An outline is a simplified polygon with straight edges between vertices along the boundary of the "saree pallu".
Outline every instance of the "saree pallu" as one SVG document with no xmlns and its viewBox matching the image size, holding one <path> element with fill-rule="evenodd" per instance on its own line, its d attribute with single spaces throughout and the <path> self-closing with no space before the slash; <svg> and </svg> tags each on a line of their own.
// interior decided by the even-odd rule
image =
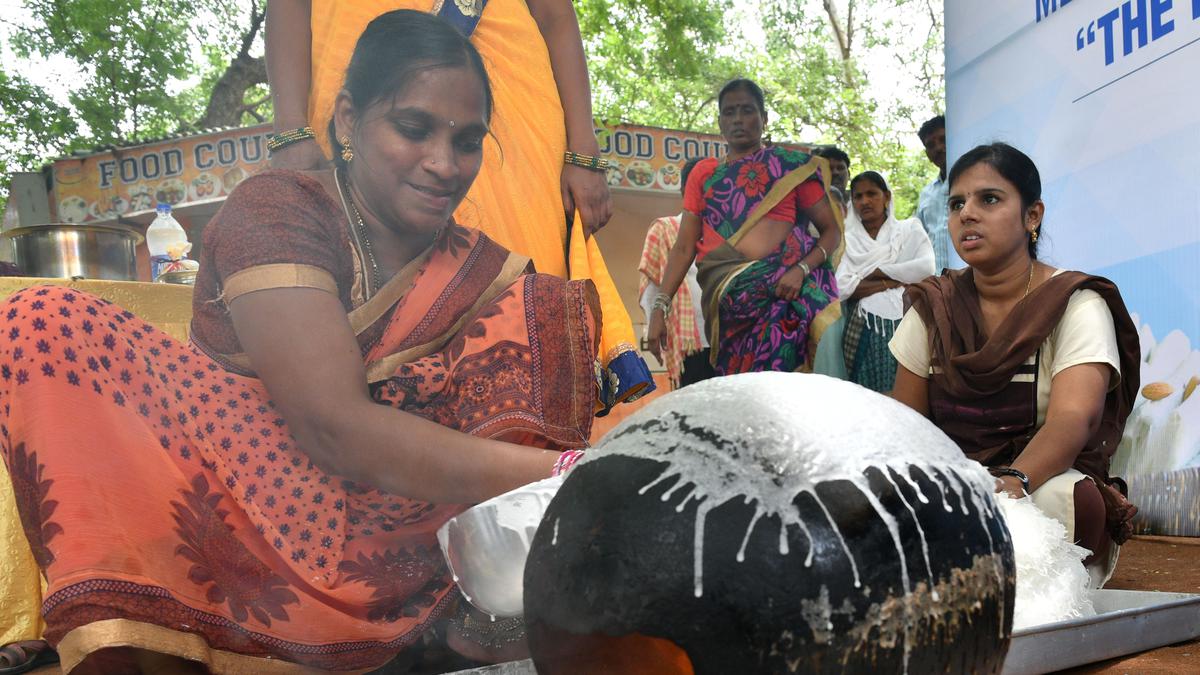
<svg viewBox="0 0 1200 675">
<path fill-rule="evenodd" d="M 887 319 L 858 310 L 858 303 L 849 306 L 849 318 L 846 323 L 842 346 L 848 380 L 881 393 L 890 392 L 894 387 L 895 377 L 898 364 L 888 345 L 900 321 Z"/>
<path fill-rule="evenodd" d="M 805 278 L 799 297 L 791 302 L 777 297 L 773 289 L 786 272 L 817 246 L 817 240 L 809 232 L 809 218 L 798 208 L 794 227 L 776 252 L 760 260 L 750 260 L 735 248 L 738 242 L 801 183 L 817 177 L 828 195 L 829 175 L 826 160 L 773 145 L 735 162 L 720 165 L 705 184 L 706 209 L 702 217 L 706 237 L 719 236 L 723 241 L 697 262 L 706 325 L 710 335 L 711 361 L 718 375 L 760 371 L 811 371 L 819 342 L 825 330 L 840 317 L 835 270 L 841 255 L 841 245 Z M 843 227 L 839 209 L 832 209 L 838 226 Z"/>
<path fill-rule="evenodd" d="M 605 373 L 597 414 L 602 415 L 618 403 L 634 400 L 654 389 L 653 378 L 637 350 L 631 319 L 610 275 L 596 238 L 585 236 L 578 212 L 568 222 L 562 200 L 561 177 L 567 142 L 563 108 L 545 41 L 524 0 L 493 0 L 468 2 L 449 0 L 360 0 L 353 2 L 314 0 L 311 4 L 312 58 L 308 118 L 328 156 L 327 126 L 357 39 L 372 19 L 391 10 L 408 9 L 439 14 L 467 34 L 484 61 L 493 90 L 494 111 L 481 170 L 454 215 L 456 222 L 480 229 L 508 249 L 532 258 L 537 271 L 571 279 L 591 279 L 597 288 L 603 313 L 599 356 Z"/>
<path fill-rule="evenodd" d="M 104 673 L 128 670 L 107 647 L 136 647 L 195 660 L 220 673 L 300 672 L 306 668 L 359 670 L 377 667 L 414 642 L 458 597 L 436 545 L 435 530 L 465 506 L 414 501 L 324 473 L 297 446 L 260 380 L 231 372 L 198 345 L 177 341 L 107 301 L 70 289 L 35 286 L 0 304 L 0 402 L 0 446 L 13 485 L 24 533 L 49 585 L 42 608 L 48 640 L 59 649 L 67 673 L 86 657 Z M 374 399 L 470 433 L 559 449 L 583 446 L 589 434 L 596 389 L 594 366 L 598 306 L 592 284 L 523 273 L 528 261 L 467 230 L 452 227 L 409 274 L 389 284 L 350 317 L 355 328 L 386 321 L 381 337 L 365 356 Z"/>
</svg>

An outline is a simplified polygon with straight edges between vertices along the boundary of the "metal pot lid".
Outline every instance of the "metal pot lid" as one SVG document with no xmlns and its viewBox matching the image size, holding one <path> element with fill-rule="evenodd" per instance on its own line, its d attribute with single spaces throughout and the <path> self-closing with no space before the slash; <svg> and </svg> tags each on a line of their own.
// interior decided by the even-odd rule
<svg viewBox="0 0 1200 675">
<path fill-rule="evenodd" d="M 0 233 L 0 238 L 15 238 L 23 235 L 46 231 L 94 231 L 111 232 L 120 234 L 129 235 L 135 238 L 135 245 L 142 243 L 144 239 L 143 235 L 135 229 L 124 225 L 101 223 L 47 223 L 32 225 L 20 226 Z"/>
</svg>

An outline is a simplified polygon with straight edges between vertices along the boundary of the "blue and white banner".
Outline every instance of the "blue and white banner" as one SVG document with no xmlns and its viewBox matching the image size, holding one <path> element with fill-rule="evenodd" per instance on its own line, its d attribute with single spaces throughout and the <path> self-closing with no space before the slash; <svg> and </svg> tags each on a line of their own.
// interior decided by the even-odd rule
<svg viewBox="0 0 1200 675">
<path fill-rule="evenodd" d="M 1146 473 L 1200 465 L 1200 393 L 1191 395 L 1200 373 L 1200 0 L 953 0 L 945 3 L 949 163 L 977 144 L 1002 139 L 1029 154 L 1040 168 L 1046 205 L 1044 260 L 1054 266 L 1096 273 L 1114 279 L 1140 326 L 1143 352 L 1142 384 L 1164 382 L 1168 386 L 1150 390 L 1153 397 L 1170 390 L 1162 399 L 1140 399 L 1114 468 L 1127 473 Z"/>
</svg>

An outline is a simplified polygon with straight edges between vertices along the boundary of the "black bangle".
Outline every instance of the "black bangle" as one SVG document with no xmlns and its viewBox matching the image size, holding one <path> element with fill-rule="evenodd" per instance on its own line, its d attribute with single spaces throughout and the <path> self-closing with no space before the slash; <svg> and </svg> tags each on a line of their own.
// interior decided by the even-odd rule
<svg viewBox="0 0 1200 675">
<path fill-rule="evenodd" d="M 1031 494 L 1030 481 L 1027 475 L 1022 471 L 1009 467 L 992 467 L 988 469 L 991 475 L 995 477 L 1008 476 L 1016 477 L 1021 482 L 1023 491 L 1027 495 Z"/>
</svg>

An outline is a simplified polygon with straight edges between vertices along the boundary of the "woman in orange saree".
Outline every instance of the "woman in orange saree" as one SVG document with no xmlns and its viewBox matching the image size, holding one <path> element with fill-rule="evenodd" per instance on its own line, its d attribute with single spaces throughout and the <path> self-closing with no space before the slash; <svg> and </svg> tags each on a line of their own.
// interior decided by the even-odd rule
<svg viewBox="0 0 1200 675">
<path fill-rule="evenodd" d="M 332 172 L 269 171 L 244 181 L 207 226 L 195 298 L 192 343 L 179 343 L 112 303 L 69 289 L 36 286 L 0 304 L 0 447 L 14 486 L 24 531 L 48 585 L 42 612 L 66 673 L 78 666 L 114 673 L 146 667 L 147 654 L 182 658 L 218 672 L 295 672 L 303 669 L 358 670 L 377 667 L 416 641 L 458 598 L 435 543 L 436 528 L 468 504 L 550 474 L 561 450 L 582 447 L 588 438 L 596 394 L 597 298 L 592 284 L 527 273 L 530 262 L 449 218 L 477 171 L 490 108 L 486 76 L 474 48 L 440 20 L 416 12 L 392 12 L 374 21 L 359 42 L 336 123 L 355 153 Z"/>
<path fill-rule="evenodd" d="M 267 4 L 266 54 L 277 132 L 310 126 L 317 139 L 296 141 L 272 153 L 272 167 L 310 170 L 341 150 L 327 132 L 353 42 L 370 20 L 391 9 L 412 9 L 440 16 L 461 31 L 481 53 L 493 86 L 497 109 L 485 144 L 483 168 L 454 215 L 458 222 L 483 231 L 508 249 L 530 256 L 538 271 L 572 279 L 591 279 L 596 284 L 603 313 L 600 354 L 604 375 L 600 415 L 617 404 L 632 401 L 655 389 L 648 367 L 637 352 L 632 325 L 593 233 L 608 221 L 613 209 L 604 172 L 563 163 L 565 151 L 591 156 L 600 155 L 591 106 L 589 78 L 579 26 L 571 0 L 292 0 Z"/>
</svg>

